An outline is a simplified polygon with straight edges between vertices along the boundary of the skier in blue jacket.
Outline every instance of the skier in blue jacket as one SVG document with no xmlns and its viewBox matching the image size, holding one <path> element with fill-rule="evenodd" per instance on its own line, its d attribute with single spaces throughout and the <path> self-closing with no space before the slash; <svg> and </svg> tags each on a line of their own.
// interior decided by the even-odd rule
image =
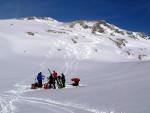
<svg viewBox="0 0 150 113">
<path fill-rule="evenodd" d="M 38 76 L 37 74 L 38 85 L 41 89 L 42 87 L 42 79 L 46 78 L 44 77 L 46 76 L 42 75 L 42 72 L 39 72 Z"/>
</svg>

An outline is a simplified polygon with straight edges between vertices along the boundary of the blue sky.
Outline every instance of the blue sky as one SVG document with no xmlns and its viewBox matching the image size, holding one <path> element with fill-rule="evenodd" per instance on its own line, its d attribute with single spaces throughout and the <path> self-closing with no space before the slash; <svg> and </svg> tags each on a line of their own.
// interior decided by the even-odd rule
<svg viewBox="0 0 150 113">
<path fill-rule="evenodd" d="M 50 17 L 62 22 L 68 22 L 76 20 L 106 20 L 108 23 L 113 24 L 121 28 L 132 31 L 139 32 L 143 32 L 150 36 L 150 1 L 148 0 L 0 0 L 0 19 L 7 19 L 25 17 L 33 16 L 42 17 Z"/>
</svg>

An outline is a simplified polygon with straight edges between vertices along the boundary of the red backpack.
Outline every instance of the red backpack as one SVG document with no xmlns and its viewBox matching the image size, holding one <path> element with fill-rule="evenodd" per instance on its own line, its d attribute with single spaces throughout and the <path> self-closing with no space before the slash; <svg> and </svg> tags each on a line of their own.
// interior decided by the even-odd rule
<svg viewBox="0 0 150 113">
<path fill-rule="evenodd" d="M 44 85 L 44 89 L 49 89 L 48 84 L 49 83 L 45 83 Z"/>
<path fill-rule="evenodd" d="M 31 84 L 31 89 L 36 89 L 37 88 L 35 84 Z"/>
</svg>

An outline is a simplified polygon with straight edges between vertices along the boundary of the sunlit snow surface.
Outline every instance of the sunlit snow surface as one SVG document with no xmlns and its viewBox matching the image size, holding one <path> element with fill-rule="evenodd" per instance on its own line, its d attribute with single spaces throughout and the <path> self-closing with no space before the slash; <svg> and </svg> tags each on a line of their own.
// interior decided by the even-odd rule
<svg viewBox="0 0 150 113">
<path fill-rule="evenodd" d="M 143 39 L 137 40 L 126 37 L 120 37 L 126 39 L 128 42 L 123 49 L 118 48 L 108 37 L 107 35 L 101 35 L 99 36 L 91 34 L 90 30 L 79 30 L 79 25 L 75 26 L 75 28 L 64 27 L 62 23 L 56 21 L 34 20 L 17 20 L 13 19 L 11 20 L 0 20 L 0 79 L 0 113 L 73 113 L 149 113 L 150 111 L 150 69 L 150 41 Z M 49 75 L 48 69 L 52 70 L 57 70 L 58 74 L 65 73 L 66 77 L 66 88 L 60 89 L 41 89 L 31 90 L 31 84 L 37 81 L 35 79 L 40 70 L 47 78 Z M 78 77 L 81 79 L 80 86 L 82 87 L 73 87 L 69 85 L 72 77 Z M 141 54 L 147 55 L 143 61 L 139 61 L 137 56 Z M 129 51 L 133 54 L 129 55 L 124 51 Z M 33 32 L 34 36 L 28 34 L 27 32 Z M 119 38 L 116 36 L 109 36 L 112 38 Z M 43 83 L 47 82 L 46 77 L 43 82 Z M 51 30 L 51 32 L 47 32 L 47 30 Z"/>
</svg>

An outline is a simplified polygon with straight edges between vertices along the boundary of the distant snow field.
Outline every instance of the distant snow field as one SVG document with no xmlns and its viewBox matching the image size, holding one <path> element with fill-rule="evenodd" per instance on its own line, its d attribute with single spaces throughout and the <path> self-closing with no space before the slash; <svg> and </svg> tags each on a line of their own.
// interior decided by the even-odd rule
<svg viewBox="0 0 150 113">
<path fill-rule="evenodd" d="M 55 113 L 150 113 L 150 74 L 150 42 L 149 38 L 145 33 L 133 32 L 121 29 L 104 21 L 78 21 L 67 23 L 59 22 L 51 18 L 43 18 L 32 17 L 28 18 L 12 19 L 4 20 L 0 20 L 0 73 L 0 113 Z M 61 89 L 55 88 L 57 89 L 31 89 L 31 84 L 36 82 L 36 77 L 39 72 L 41 72 L 46 76 L 42 83 L 46 83 L 49 75 L 48 68 L 52 71 L 54 70 L 59 74 L 64 73 L 66 77 L 66 87 Z M 78 77 L 81 79 L 80 83 L 80 87 L 74 87 L 69 85 L 73 77 Z"/>
</svg>

